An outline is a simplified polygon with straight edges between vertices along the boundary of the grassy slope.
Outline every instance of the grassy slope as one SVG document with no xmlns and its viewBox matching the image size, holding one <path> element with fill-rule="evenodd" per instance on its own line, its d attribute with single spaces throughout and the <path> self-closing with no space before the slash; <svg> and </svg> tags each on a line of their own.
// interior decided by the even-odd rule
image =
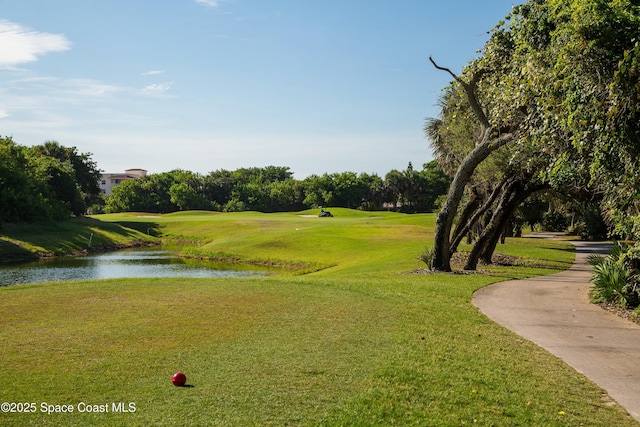
<svg viewBox="0 0 640 427">
<path fill-rule="evenodd" d="M 144 233 L 117 224 L 104 222 L 89 218 L 76 218 L 61 222 L 54 222 L 47 224 L 4 224 L 0 232 L 0 261 L 7 261 L 46 256 L 73 254 L 87 249 L 112 248 L 120 246 L 128 246 L 136 244 L 147 244 L 156 243 L 156 239 Z"/>
<path fill-rule="evenodd" d="M 606 425 L 637 425 L 616 406 L 611 406 L 598 387 L 546 352 L 489 321 L 469 302 L 474 289 L 507 278 L 551 271 L 526 267 L 493 267 L 488 275 L 420 275 L 400 274 L 421 266 L 414 258 L 431 236 L 433 215 L 372 214 L 331 209 L 336 218 L 308 218 L 292 214 L 178 214 L 152 218 L 135 215 L 102 217 L 110 221 L 136 222 L 139 229 L 153 227 L 203 253 L 229 253 L 248 259 L 288 260 L 326 268 L 304 276 L 289 274 L 251 279 L 138 279 L 17 286 L 0 289 L 0 346 L 5 375 L 0 378 L 0 400 L 58 404 L 136 402 L 135 414 L 0 414 L 1 425 L 407 425 Z M 536 263 L 554 259 L 556 265 L 569 265 L 573 256 L 567 244 L 514 239 L 498 250 L 509 254 L 529 257 Z M 168 380 L 176 370 L 185 370 L 190 388 L 175 388 Z"/>
</svg>

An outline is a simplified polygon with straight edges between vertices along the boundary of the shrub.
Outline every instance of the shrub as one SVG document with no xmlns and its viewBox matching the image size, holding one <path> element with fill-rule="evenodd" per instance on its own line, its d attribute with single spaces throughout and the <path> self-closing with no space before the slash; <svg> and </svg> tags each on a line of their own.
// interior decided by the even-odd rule
<svg viewBox="0 0 640 427">
<path fill-rule="evenodd" d="M 591 280 L 593 286 L 590 294 L 592 303 L 611 303 L 623 307 L 637 307 L 640 303 L 640 279 L 636 270 L 632 268 L 628 260 L 631 251 L 627 245 L 616 242 L 609 255 L 606 257 L 595 255 L 590 255 L 587 261 L 593 268 L 593 274 Z"/>
<path fill-rule="evenodd" d="M 430 247 L 425 247 L 425 248 L 422 253 L 418 256 L 418 260 L 419 260 L 425 263 L 430 271 L 432 268 L 433 258 L 435 253 L 434 248 Z"/>
<path fill-rule="evenodd" d="M 610 257 L 607 257 L 601 262 L 593 266 L 593 275 L 591 279 L 593 286 L 591 290 L 591 301 L 597 303 L 611 303 L 621 306 L 626 306 L 626 299 L 624 296 L 624 290 L 627 284 L 627 280 L 628 276 L 627 271 L 621 263 Z"/>
</svg>

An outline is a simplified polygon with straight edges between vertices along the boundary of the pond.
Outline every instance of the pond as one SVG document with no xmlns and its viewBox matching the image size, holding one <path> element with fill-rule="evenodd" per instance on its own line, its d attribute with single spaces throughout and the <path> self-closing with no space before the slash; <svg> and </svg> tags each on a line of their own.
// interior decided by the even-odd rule
<svg viewBox="0 0 640 427">
<path fill-rule="evenodd" d="M 230 265 L 204 261 L 181 258 L 172 251 L 155 248 L 151 249 L 126 250 L 76 257 L 62 257 L 16 265 L 0 266 L 0 286 L 4 286 L 16 284 L 58 281 L 87 280 L 119 278 L 150 278 L 155 277 L 162 278 L 175 277 L 198 278 L 229 277 L 244 277 L 266 275 L 267 271 L 240 265 Z"/>
</svg>

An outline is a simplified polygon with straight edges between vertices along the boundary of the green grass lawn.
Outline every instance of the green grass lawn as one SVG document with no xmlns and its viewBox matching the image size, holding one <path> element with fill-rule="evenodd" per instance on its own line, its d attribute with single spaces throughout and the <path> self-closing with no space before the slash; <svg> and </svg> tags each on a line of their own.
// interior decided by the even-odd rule
<svg viewBox="0 0 640 427">
<path fill-rule="evenodd" d="M 571 264 L 574 255 L 568 243 L 512 238 L 497 251 L 520 258 L 522 266 L 485 268 L 484 275 L 405 274 L 424 265 L 415 259 L 431 238 L 435 216 L 361 212 L 333 209 L 334 218 L 306 217 L 318 211 L 296 214 L 224 213 L 185 213 L 153 217 L 142 214 L 96 216 L 103 221 L 124 223 L 138 230 L 156 229 L 166 243 L 179 244 L 189 255 L 213 255 L 248 262 L 281 265 L 281 274 L 248 279 L 135 279 L 19 285 L 0 289 L 0 351 L 3 374 L 0 378 L 0 402 L 35 403 L 36 413 L 0 413 L 0 425 L 79 426 L 91 425 L 176 426 L 263 426 L 494 425 L 498 426 L 637 425 L 620 407 L 611 404 L 602 390 L 549 353 L 488 320 L 470 303 L 473 290 L 497 281 L 557 271 Z M 186 373 L 188 387 L 174 387 L 169 380 L 178 369 Z M 72 405 L 73 413 L 42 413 L 50 405 Z M 108 412 L 78 412 L 87 404 Z M 125 408 L 136 412 L 113 412 Z"/>
</svg>

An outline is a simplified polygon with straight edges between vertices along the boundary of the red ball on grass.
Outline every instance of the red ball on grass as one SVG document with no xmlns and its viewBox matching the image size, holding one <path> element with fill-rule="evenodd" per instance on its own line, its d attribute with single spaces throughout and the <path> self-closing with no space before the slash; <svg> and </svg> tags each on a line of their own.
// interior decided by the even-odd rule
<svg viewBox="0 0 640 427">
<path fill-rule="evenodd" d="M 185 374 L 181 372 L 176 372 L 172 377 L 172 383 L 176 386 L 184 386 L 186 383 L 186 378 Z"/>
</svg>

